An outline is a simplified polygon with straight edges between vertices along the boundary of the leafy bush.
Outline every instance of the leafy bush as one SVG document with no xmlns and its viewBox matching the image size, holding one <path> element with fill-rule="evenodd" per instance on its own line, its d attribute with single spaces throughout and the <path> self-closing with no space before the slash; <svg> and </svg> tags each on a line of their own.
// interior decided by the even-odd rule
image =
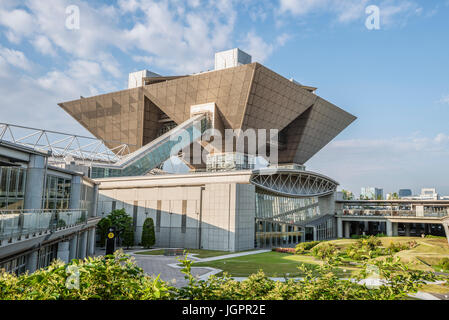
<svg viewBox="0 0 449 320">
<path fill-rule="evenodd" d="M 111 221 L 108 217 L 104 217 L 106 218 L 103 218 L 98 222 L 96 230 L 99 235 L 100 239 L 100 246 L 103 247 L 106 245 L 106 241 L 109 227 L 111 227 Z"/>
<path fill-rule="evenodd" d="M 336 255 L 338 254 L 338 248 L 334 244 L 325 242 L 318 245 L 314 246 L 311 251 L 314 256 L 319 258 L 323 260 L 328 260 L 332 258 Z"/>
<path fill-rule="evenodd" d="M 122 244 L 128 248 L 128 249 L 132 246 L 134 245 L 134 230 L 132 225 L 130 224 L 128 224 L 123 232 L 123 240 Z"/>
<path fill-rule="evenodd" d="M 446 237 L 444 236 L 427 235 L 425 235 L 425 238 L 429 238 L 440 239 L 446 239 Z"/>
<path fill-rule="evenodd" d="M 85 300 L 90 299 L 113 300 L 144 300 L 167 299 L 171 297 L 172 288 L 158 278 L 153 278 L 146 276 L 142 269 L 136 266 L 136 264 L 121 252 L 117 251 L 114 255 L 78 260 L 74 259 L 67 265 L 59 261 L 55 261 L 45 269 L 41 269 L 30 275 L 26 274 L 16 276 L 9 273 L 0 272 L 0 300 Z M 79 278 L 73 276 L 79 273 Z"/>
<path fill-rule="evenodd" d="M 277 252 L 284 253 L 295 254 L 295 248 L 272 248 L 272 251 Z"/>
<path fill-rule="evenodd" d="M 416 292 L 425 281 L 434 281 L 441 278 L 430 272 L 412 271 L 398 261 L 391 258 L 375 262 L 379 276 L 386 284 L 371 288 L 359 282 L 368 276 L 367 264 L 361 273 L 354 276 L 354 281 L 340 279 L 336 273 L 336 268 L 331 264 L 315 267 L 302 265 L 298 268 L 306 275 L 300 279 L 289 279 L 285 282 L 278 282 L 271 280 L 261 271 L 240 282 L 232 279 L 226 274 L 220 277 L 214 276 L 205 281 L 197 279 L 191 272 L 192 261 L 185 259 L 180 261 L 183 266 L 182 270 L 189 284 L 179 289 L 170 286 L 157 278 L 149 277 L 127 256 L 118 250 L 114 255 L 76 260 L 67 265 L 59 261 L 53 262 L 48 268 L 39 270 L 31 275 L 26 274 L 18 276 L 4 272 L 0 273 L 0 300 L 84 300 L 91 299 L 114 300 L 152 300 L 156 299 L 173 300 L 191 299 L 200 300 L 222 300 L 226 299 L 245 300 L 385 300 L 403 299 L 408 293 Z M 79 281 L 69 281 L 75 270 L 79 273 Z"/>
<path fill-rule="evenodd" d="M 435 266 L 437 269 L 442 271 L 443 272 L 449 272 L 449 258 L 444 258 L 439 261 L 438 265 Z"/>
<path fill-rule="evenodd" d="M 380 256 L 386 255 L 389 253 L 382 247 L 382 243 L 377 237 L 371 236 L 370 237 L 358 239 L 355 243 L 347 247 L 345 251 L 346 256 L 354 260 L 358 261 L 371 259 Z"/>
<path fill-rule="evenodd" d="M 116 209 L 111 212 L 107 217 L 102 218 L 99 222 L 98 226 L 98 230 L 100 237 L 101 245 L 104 246 L 105 244 L 108 231 L 108 228 L 115 225 L 119 243 L 127 246 L 132 246 L 134 243 L 134 238 L 131 245 L 131 239 L 130 235 L 132 228 L 132 218 L 126 213 L 125 209 Z"/>
<path fill-rule="evenodd" d="M 155 234 L 154 223 L 152 218 L 146 218 L 143 225 L 142 236 L 142 240 L 141 240 L 143 248 L 151 248 L 155 243 Z"/>
<path fill-rule="evenodd" d="M 296 245 L 296 254 L 302 254 L 306 252 L 307 251 L 309 251 L 314 247 L 320 243 L 320 241 L 313 241 L 309 242 L 306 242 L 300 243 Z"/>
</svg>

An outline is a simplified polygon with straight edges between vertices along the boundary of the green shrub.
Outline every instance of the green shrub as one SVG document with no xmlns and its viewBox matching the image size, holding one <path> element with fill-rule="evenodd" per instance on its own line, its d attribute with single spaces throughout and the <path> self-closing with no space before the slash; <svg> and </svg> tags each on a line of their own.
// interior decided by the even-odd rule
<svg viewBox="0 0 449 320">
<path fill-rule="evenodd" d="M 285 282 L 271 280 L 261 271 L 242 281 L 232 280 L 228 275 L 211 277 L 205 281 L 197 279 L 191 272 L 192 261 L 185 259 L 180 261 L 183 266 L 182 271 L 188 281 L 187 285 L 179 289 L 171 287 L 161 280 L 147 276 L 142 269 L 136 266 L 135 262 L 118 250 L 114 255 L 76 260 L 66 265 L 60 261 L 53 262 L 48 268 L 39 270 L 31 275 L 26 274 L 18 276 L 0 271 L 0 300 L 85 300 L 90 299 L 113 300 L 222 300 L 383 300 L 403 299 L 407 294 L 416 292 L 425 281 L 434 281 L 441 278 L 429 272 L 407 270 L 407 266 L 391 258 L 375 262 L 379 276 L 387 285 L 370 288 L 358 282 L 368 276 L 367 264 L 361 273 L 353 276 L 355 281 L 340 279 L 336 273 L 336 268 L 330 264 L 317 267 L 302 265 L 298 268 L 306 275 L 300 279 L 290 279 Z M 76 274 L 75 281 L 70 281 Z"/>
<path fill-rule="evenodd" d="M 111 227 L 111 221 L 108 217 L 104 217 L 98 222 L 96 230 L 99 235 L 100 241 L 100 246 L 103 247 L 106 245 L 106 241 L 109 227 Z"/>
<path fill-rule="evenodd" d="M 314 247 L 320 243 L 320 241 L 313 241 L 309 242 L 305 242 L 297 244 L 295 250 L 296 254 L 302 254 L 306 252 L 307 251 L 309 251 Z"/>
<path fill-rule="evenodd" d="M 59 261 L 55 261 L 45 269 L 41 269 L 30 275 L 26 274 L 18 276 L 0 271 L 0 300 L 85 300 L 90 299 L 113 300 L 150 300 L 170 298 L 172 288 L 159 279 L 146 276 L 143 270 L 121 252 L 117 251 L 113 256 L 90 258 L 79 260 L 75 259 L 67 265 Z"/>
<path fill-rule="evenodd" d="M 326 242 L 325 242 L 318 245 L 314 246 L 311 251 L 314 256 L 319 258 L 323 260 L 328 260 L 334 257 L 338 252 L 338 248 L 334 244 Z"/>
<path fill-rule="evenodd" d="M 436 267 L 438 270 L 442 270 L 444 272 L 449 272 L 449 258 L 445 258 L 441 259 Z"/>
<path fill-rule="evenodd" d="M 134 231 L 132 230 L 132 226 L 133 222 L 131 217 L 126 213 L 125 209 L 116 209 L 109 214 L 105 217 L 100 220 L 97 226 L 98 232 L 100 234 L 100 238 L 101 246 L 105 245 L 106 240 L 109 227 L 113 226 L 116 227 L 116 231 L 118 238 L 118 245 L 124 245 L 128 247 L 134 245 Z M 133 233 L 133 239 L 131 240 L 130 233 Z"/>
<path fill-rule="evenodd" d="M 371 236 L 370 237 L 366 237 L 359 239 L 354 243 L 346 248 L 345 252 L 346 256 L 354 260 L 358 261 L 371 259 L 380 256 L 387 255 L 388 253 L 386 249 L 382 247 L 382 243 L 377 237 Z"/>
<path fill-rule="evenodd" d="M 132 225 L 130 224 L 128 224 L 123 232 L 123 240 L 122 244 L 128 248 L 126 249 L 128 249 L 133 246 L 134 246 L 134 230 Z"/>
<path fill-rule="evenodd" d="M 154 223 L 152 218 L 146 218 L 143 225 L 142 234 L 142 238 L 141 242 L 143 247 L 146 248 L 151 248 L 155 243 L 155 234 Z"/>
</svg>

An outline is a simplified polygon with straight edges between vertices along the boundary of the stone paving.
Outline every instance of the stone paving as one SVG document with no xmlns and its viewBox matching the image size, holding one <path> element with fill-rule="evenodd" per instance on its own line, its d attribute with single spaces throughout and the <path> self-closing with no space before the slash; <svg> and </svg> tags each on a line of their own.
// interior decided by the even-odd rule
<svg viewBox="0 0 449 320">
<path fill-rule="evenodd" d="M 131 250 L 124 250 L 125 254 L 130 254 L 135 260 L 138 266 L 142 268 L 147 275 L 154 276 L 160 275 L 161 280 L 169 282 L 176 287 L 181 287 L 187 285 L 187 281 L 185 280 L 184 276 L 179 267 L 174 267 L 174 265 L 179 264 L 178 257 L 157 255 L 143 255 L 135 254 L 135 252 L 142 251 L 149 251 L 141 248 L 137 249 L 135 248 Z M 204 276 L 208 278 L 208 273 L 210 273 L 213 268 L 192 268 L 192 274 L 202 279 Z M 97 248 L 95 256 L 104 255 L 105 251 L 106 250 Z"/>
</svg>

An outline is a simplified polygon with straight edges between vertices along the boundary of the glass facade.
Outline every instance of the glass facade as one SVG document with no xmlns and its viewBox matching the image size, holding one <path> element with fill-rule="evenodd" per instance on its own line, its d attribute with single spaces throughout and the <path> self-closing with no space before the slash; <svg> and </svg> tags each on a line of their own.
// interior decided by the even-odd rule
<svg viewBox="0 0 449 320">
<path fill-rule="evenodd" d="M 23 208 L 24 200 L 25 187 L 26 177 L 26 169 L 18 167 L 0 167 L 0 209 L 13 210 L 19 210 Z"/>
<path fill-rule="evenodd" d="M 213 172 L 222 171 L 228 171 L 243 170 L 254 169 L 255 163 L 255 157 L 251 155 L 248 155 L 240 153 L 220 153 L 218 154 L 208 154 L 206 162 L 207 167 L 207 171 Z"/>
<path fill-rule="evenodd" d="M 13 274 L 19 275 L 25 272 L 26 271 L 26 267 L 27 259 L 26 255 L 22 255 L 22 256 L 0 263 L 0 270 L 4 270 L 9 273 L 15 273 Z"/>
<path fill-rule="evenodd" d="M 206 130 L 210 128 L 210 121 L 206 116 L 201 119 L 193 118 L 190 121 L 179 127 L 179 131 L 175 133 L 162 137 L 158 143 L 147 150 L 142 149 L 139 153 L 134 155 L 135 159 L 122 169 L 120 168 L 92 167 L 91 178 L 119 177 L 122 176 L 137 176 L 145 174 L 165 161 L 170 158 L 172 152 L 175 148 L 180 150 L 190 145 L 194 141 L 198 140 Z M 182 135 L 180 134 L 185 132 L 186 136 Z M 180 138 L 172 140 L 172 137 Z"/>
<path fill-rule="evenodd" d="M 69 207 L 71 188 L 71 179 L 66 179 L 59 177 L 51 175 L 47 175 L 46 189 L 44 195 L 44 209 L 68 209 Z"/>
<path fill-rule="evenodd" d="M 94 200 L 94 196 L 95 190 L 94 192 L 94 187 L 84 182 L 81 186 L 81 191 L 80 208 L 87 211 L 90 218 L 91 217 L 92 217 L 94 210 L 94 204 L 95 206 Z"/>
<path fill-rule="evenodd" d="M 314 197 L 308 198 L 289 198 L 266 193 L 258 189 L 256 196 L 256 201 L 255 246 L 259 248 L 278 246 L 293 246 L 298 243 L 305 240 L 305 231 L 303 225 L 308 221 L 320 215 L 318 204 L 318 198 Z"/>
</svg>

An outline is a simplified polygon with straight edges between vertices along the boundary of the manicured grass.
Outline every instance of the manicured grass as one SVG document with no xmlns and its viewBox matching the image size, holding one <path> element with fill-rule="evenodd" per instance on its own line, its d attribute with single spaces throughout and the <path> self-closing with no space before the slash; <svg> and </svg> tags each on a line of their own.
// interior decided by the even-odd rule
<svg viewBox="0 0 449 320">
<path fill-rule="evenodd" d="M 199 258 L 205 258 L 219 256 L 224 255 L 231 254 L 231 252 L 225 251 L 202 250 L 198 249 L 185 249 L 186 252 L 192 254 L 196 254 L 195 256 Z M 147 255 L 164 255 L 164 249 L 160 249 L 156 250 L 136 252 L 136 254 Z"/>
<path fill-rule="evenodd" d="M 227 259 L 223 259 L 214 261 L 198 263 L 194 263 L 194 267 L 200 267 L 205 266 L 220 269 L 234 277 L 246 277 L 261 270 L 269 277 L 298 277 L 304 275 L 297 269 L 300 265 L 304 264 L 316 269 L 321 262 L 310 256 L 300 255 L 296 255 L 274 252 L 268 252 L 266 253 L 262 253 Z M 345 273 L 341 268 L 336 271 L 342 277 L 350 276 L 351 273 L 357 269 L 354 268 L 345 268 Z"/>
<path fill-rule="evenodd" d="M 296 255 L 274 252 L 265 253 L 234 258 L 201 263 L 195 263 L 194 266 L 207 266 L 220 269 L 236 277 L 244 277 L 262 270 L 270 277 L 280 277 L 284 276 L 288 273 L 290 277 L 300 276 L 302 275 L 297 268 L 300 264 L 305 264 L 316 267 L 324 262 L 308 254 L 304 255 Z M 382 246 L 388 247 L 391 242 L 395 242 L 406 243 L 410 241 L 416 241 L 418 246 L 409 250 L 404 250 L 395 254 L 403 262 L 408 264 L 411 269 L 433 271 L 432 267 L 433 263 L 429 264 L 424 263 L 425 259 L 429 259 L 436 264 L 441 258 L 449 256 L 449 247 L 445 238 L 434 238 L 401 237 L 381 237 Z M 340 267 L 336 270 L 338 275 L 342 277 L 349 277 L 361 269 L 356 266 L 345 265 Z M 329 241 L 343 250 L 358 240 L 353 239 L 341 239 Z M 385 259 L 386 257 L 382 256 L 374 259 Z"/>
</svg>

